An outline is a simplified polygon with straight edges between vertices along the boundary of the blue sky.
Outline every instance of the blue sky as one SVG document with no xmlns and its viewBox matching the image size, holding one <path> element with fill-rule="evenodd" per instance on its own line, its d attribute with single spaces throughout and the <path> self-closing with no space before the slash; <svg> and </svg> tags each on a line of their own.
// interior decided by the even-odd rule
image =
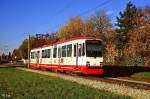
<svg viewBox="0 0 150 99">
<path fill-rule="evenodd" d="M 30 35 L 34 35 L 38 33 L 51 32 L 56 32 L 59 28 L 59 27 L 63 25 L 68 21 L 70 17 L 74 16 L 81 15 L 82 18 L 85 19 L 91 15 L 96 11 L 100 9 L 105 9 L 110 16 L 111 16 L 113 24 L 116 20 L 115 19 L 119 12 L 120 11 L 124 10 L 125 7 L 128 0 L 0 0 L 0 51 L 4 50 L 7 51 L 11 50 L 18 47 L 25 38 L 30 34 Z M 150 5 L 150 0 L 130 0 L 138 7 L 142 7 Z M 88 13 L 82 15 L 82 13 L 99 5 L 107 1 L 109 2 L 101 6 L 96 9 L 91 11 Z"/>
</svg>

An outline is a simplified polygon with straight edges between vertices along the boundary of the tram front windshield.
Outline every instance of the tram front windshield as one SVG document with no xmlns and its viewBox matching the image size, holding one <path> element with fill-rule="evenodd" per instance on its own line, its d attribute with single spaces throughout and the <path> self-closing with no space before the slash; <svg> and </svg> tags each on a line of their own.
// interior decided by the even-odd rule
<svg viewBox="0 0 150 99">
<path fill-rule="evenodd" d="M 101 41 L 97 40 L 86 40 L 86 56 L 89 57 L 102 57 L 102 46 Z"/>
</svg>

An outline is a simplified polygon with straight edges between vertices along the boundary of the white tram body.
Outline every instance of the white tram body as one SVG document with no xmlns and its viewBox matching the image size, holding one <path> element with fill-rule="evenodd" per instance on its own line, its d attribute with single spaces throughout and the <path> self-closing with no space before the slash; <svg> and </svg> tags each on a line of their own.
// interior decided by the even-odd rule
<svg viewBox="0 0 150 99">
<path fill-rule="evenodd" d="M 74 38 L 72 39 L 59 42 L 49 45 L 47 45 L 37 48 L 31 50 L 30 57 L 30 64 L 32 68 L 44 68 L 55 71 L 68 72 L 66 71 L 79 73 L 86 74 L 102 74 L 103 72 L 102 64 L 103 60 L 102 48 L 103 48 L 101 41 L 101 40 L 89 37 L 77 37 L 79 38 Z"/>
</svg>

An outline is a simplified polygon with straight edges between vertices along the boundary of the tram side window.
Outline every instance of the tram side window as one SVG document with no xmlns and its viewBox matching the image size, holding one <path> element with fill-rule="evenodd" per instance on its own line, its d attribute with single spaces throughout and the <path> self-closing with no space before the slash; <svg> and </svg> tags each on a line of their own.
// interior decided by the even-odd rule
<svg viewBox="0 0 150 99">
<path fill-rule="evenodd" d="M 66 46 L 62 46 L 62 57 L 66 57 Z"/>
<path fill-rule="evenodd" d="M 42 50 L 42 58 L 45 58 L 45 50 Z"/>
<path fill-rule="evenodd" d="M 47 50 L 42 50 L 42 58 L 50 58 L 50 51 L 52 50 L 48 49 L 45 49 Z"/>
<path fill-rule="evenodd" d="M 50 58 L 51 50 L 49 49 L 47 49 L 47 58 Z"/>
<path fill-rule="evenodd" d="M 57 54 L 57 50 L 56 46 L 53 50 L 53 58 L 56 58 Z"/>
<path fill-rule="evenodd" d="M 34 56 L 35 52 L 31 52 L 31 59 L 32 59 L 36 58 Z"/>
<path fill-rule="evenodd" d="M 67 45 L 67 57 L 71 57 L 72 55 L 72 44 L 68 44 L 70 45 Z"/>
<path fill-rule="evenodd" d="M 74 45 L 74 57 L 76 57 L 76 45 Z"/>
</svg>

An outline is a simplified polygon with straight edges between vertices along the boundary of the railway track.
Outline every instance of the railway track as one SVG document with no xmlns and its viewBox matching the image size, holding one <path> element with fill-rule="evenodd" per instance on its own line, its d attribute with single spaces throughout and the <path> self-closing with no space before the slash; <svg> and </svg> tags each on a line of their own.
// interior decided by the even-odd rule
<svg viewBox="0 0 150 99">
<path fill-rule="evenodd" d="M 115 84 L 121 85 L 124 86 L 133 87 L 131 88 L 139 89 L 150 90 L 150 79 L 148 82 L 136 80 L 134 79 L 131 78 L 133 77 L 128 77 L 128 79 L 122 77 L 122 78 L 111 77 L 101 76 L 97 76 L 99 75 L 95 76 L 83 75 L 83 76 L 73 73 L 69 72 L 65 73 L 58 72 L 56 73 L 64 75 L 69 76 L 67 75 L 75 77 L 84 78 L 86 79 L 99 81 L 104 82 Z M 48 70 L 43 70 L 46 71 Z"/>
<path fill-rule="evenodd" d="M 125 78 L 119 78 L 109 77 L 105 77 L 99 76 L 101 77 L 97 76 L 96 77 L 92 76 L 86 76 L 84 77 L 83 75 L 82 78 L 84 78 L 94 80 L 105 82 L 110 83 L 117 84 L 130 87 L 137 89 L 139 89 L 150 90 L 150 81 L 148 82 L 142 81 L 134 80 L 133 81 L 131 77 L 127 77 L 131 79 L 130 80 Z M 77 76 L 80 77 L 81 77 L 81 76 Z"/>
<path fill-rule="evenodd" d="M 138 81 L 125 79 L 119 78 L 106 78 L 109 79 L 121 81 L 133 83 L 139 84 L 150 85 L 150 83 L 146 82 Z"/>
</svg>

